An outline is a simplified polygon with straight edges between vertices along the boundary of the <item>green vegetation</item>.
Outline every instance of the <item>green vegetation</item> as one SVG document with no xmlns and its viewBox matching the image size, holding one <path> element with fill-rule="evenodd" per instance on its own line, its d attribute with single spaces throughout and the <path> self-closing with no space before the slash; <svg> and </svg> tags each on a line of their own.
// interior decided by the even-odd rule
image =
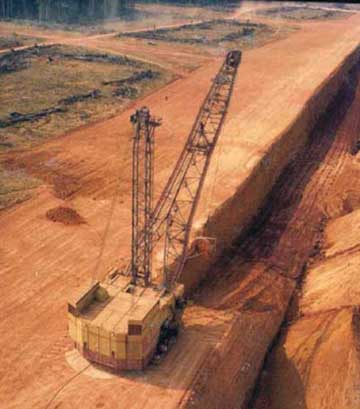
<svg viewBox="0 0 360 409">
<path fill-rule="evenodd" d="M 27 45 L 32 44 L 39 43 L 43 40 L 39 38 L 38 38 L 20 35 L 16 34 L 18 33 L 13 33 L 12 35 L 2 36 L 0 36 L 0 50 L 13 48 Z"/>
<path fill-rule="evenodd" d="M 0 56 L 0 73 L 2 85 L 0 89 L 0 150 L 34 145 L 45 139 L 68 131 L 83 124 L 108 117 L 120 111 L 133 99 L 150 92 L 172 79 L 172 74 L 154 66 L 124 57 L 91 52 L 86 49 L 62 46 L 49 46 L 45 47 L 34 47 L 23 52 L 11 53 Z M 1 68 L 5 66 L 5 73 L 1 74 Z M 18 68 L 13 59 L 20 64 Z"/>
</svg>

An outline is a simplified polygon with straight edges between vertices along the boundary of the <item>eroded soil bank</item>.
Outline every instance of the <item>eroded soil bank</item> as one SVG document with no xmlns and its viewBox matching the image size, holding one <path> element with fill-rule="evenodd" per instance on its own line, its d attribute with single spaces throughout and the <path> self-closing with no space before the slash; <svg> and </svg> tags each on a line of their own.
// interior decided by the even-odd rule
<svg viewBox="0 0 360 409">
<path fill-rule="evenodd" d="M 313 395 L 307 395 L 306 386 L 313 356 L 304 341 L 307 366 L 302 366 L 302 360 L 296 360 L 298 351 L 294 351 L 295 362 L 284 361 L 286 335 L 282 336 L 268 364 L 273 372 L 266 376 L 268 369 L 263 373 L 262 387 L 254 388 L 266 354 L 273 344 L 292 299 L 292 320 L 300 314 L 294 295 L 299 294 L 299 286 L 308 266 L 322 258 L 323 236 L 324 230 L 330 219 L 355 209 L 360 205 L 359 195 L 360 187 L 360 167 L 353 155 L 360 129 L 359 114 L 360 110 L 359 61 L 358 53 L 354 53 L 340 68 L 317 92 L 296 122 L 270 151 L 268 165 L 258 171 L 276 173 L 273 169 L 286 161 L 284 154 L 280 154 L 282 146 L 286 155 L 297 153 L 292 160 L 285 166 L 250 228 L 239 237 L 228 250 L 224 251 L 214 267 L 207 272 L 207 278 L 194 296 L 196 306 L 227 312 L 232 311 L 233 319 L 230 328 L 212 352 L 200 371 L 192 391 L 183 406 L 189 408 L 245 408 L 251 406 L 258 408 L 356 408 L 357 382 L 354 378 L 359 371 L 358 341 L 354 341 L 351 351 L 352 361 L 348 360 L 351 369 L 340 387 L 343 400 L 333 399 L 323 391 L 321 399 L 310 401 L 323 386 L 320 376 L 314 377 L 309 389 Z M 356 314 L 350 305 L 333 319 L 315 317 L 314 322 L 306 328 L 311 332 L 323 331 L 323 336 L 315 337 L 313 343 L 319 345 L 326 336 L 330 324 L 343 329 L 336 335 L 338 342 L 343 334 L 359 333 L 351 328 L 358 328 Z M 336 340 L 334 340 L 324 357 L 317 362 L 319 372 L 324 367 L 337 371 L 337 357 Z M 259 174 L 251 178 L 253 182 L 259 179 Z M 250 185 L 243 191 L 250 192 Z M 289 389 L 288 381 L 295 388 Z M 296 329 L 292 337 L 296 341 Z"/>
<path fill-rule="evenodd" d="M 360 136 L 360 85 L 356 83 L 354 99 L 343 120 L 335 132 L 335 138 L 329 153 L 334 152 L 327 164 L 320 164 L 319 168 L 332 168 L 331 177 L 318 187 L 320 194 L 315 205 L 324 218 L 326 225 L 304 269 L 303 277 L 295 293 L 285 321 L 277 339 L 270 351 L 256 389 L 251 407 L 255 409 L 285 409 L 300 408 L 315 409 L 360 408 L 360 342 L 359 321 L 360 290 L 358 278 L 360 239 L 360 156 L 358 152 Z"/>
<path fill-rule="evenodd" d="M 223 253 L 227 251 L 240 236 L 246 237 L 249 226 L 253 226 L 256 218 L 267 197 L 282 173 L 286 174 L 284 170 L 296 155 L 313 136 L 314 130 L 319 129 L 327 121 L 326 117 L 334 117 L 327 113 L 333 108 L 337 118 L 345 108 L 336 100 L 340 98 L 341 91 L 351 76 L 350 72 L 359 59 L 360 51 L 359 46 L 319 85 L 292 123 L 274 139 L 270 145 L 264 147 L 259 159 L 255 157 L 252 163 L 247 165 L 251 169 L 247 169 L 248 175 L 234 191 L 228 194 L 227 199 L 209 215 L 200 232 L 201 236 L 216 238 L 216 250 L 212 257 L 205 256 L 192 259 L 188 262 L 182 276 L 183 281 L 187 289 L 196 288 L 203 278 L 204 279 L 214 263 Z M 194 234 L 199 234 L 194 227 Z M 330 108 L 332 101 L 335 106 Z"/>
</svg>

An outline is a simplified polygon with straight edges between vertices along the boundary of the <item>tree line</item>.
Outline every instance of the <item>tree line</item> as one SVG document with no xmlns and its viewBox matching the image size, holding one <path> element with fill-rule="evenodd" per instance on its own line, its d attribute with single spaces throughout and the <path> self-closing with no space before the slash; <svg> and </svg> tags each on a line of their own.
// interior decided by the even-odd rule
<svg viewBox="0 0 360 409">
<path fill-rule="evenodd" d="M 177 5 L 196 6 L 228 6 L 233 5 L 234 7 L 236 6 L 244 0 L 136 0 L 136 3 L 164 3 Z"/>
<path fill-rule="evenodd" d="M 131 11 L 135 3 L 158 3 L 179 4 L 191 6 L 194 5 L 221 5 L 226 6 L 230 4 L 239 2 L 239 0 L 0 0 L 0 18 L 11 19 L 15 18 L 22 19 L 35 19 L 41 22 L 57 22 L 76 23 L 109 18 L 123 15 L 124 16 Z"/>
<path fill-rule="evenodd" d="M 0 0 L 0 18 L 13 19 L 11 18 L 28 19 L 36 19 L 40 21 L 44 21 L 69 22 L 69 23 L 90 20 L 102 19 L 119 15 L 133 6 L 134 0 Z"/>
</svg>

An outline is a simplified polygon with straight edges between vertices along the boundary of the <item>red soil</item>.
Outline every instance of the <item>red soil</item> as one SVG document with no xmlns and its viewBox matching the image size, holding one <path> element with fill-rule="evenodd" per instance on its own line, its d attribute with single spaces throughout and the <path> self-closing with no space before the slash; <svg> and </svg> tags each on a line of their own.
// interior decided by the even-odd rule
<svg viewBox="0 0 360 409">
<path fill-rule="evenodd" d="M 206 285 L 194 304 L 185 311 L 185 330 L 162 364 L 142 374 L 129 374 L 108 379 L 95 378 L 85 371 L 76 371 L 65 361 L 65 354 L 72 349 L 67 333 L 66 301 L 76 287 L 102 275 L 129 255 L 131 187 L 131 127 L 128 120 L 132 110 L 110 119 L 48 142 L 29 153 L 19 153 L 12 159 L 17 163 L 23 161 L 26 170 L 43 175 L 44 184 L 35 198 L 0 214 L 2 240 L 0 245 L 1 267 L 0 349 L 1 369 L 0 397 L 6 408 L 68 408 L 72 407 L 103 408 L 175 408 L 185 403 L 191 389 L 199 391 L 199 400 L 206 408 L 213 395 L 204 396 L 193 381 L 210 359 L 220 363 L 210 384 L 217 390 L 224 384 L 222 397 L 229 403 L 246 401 L 257 377 L 264 356 L 283 319 L 284 312 L 295 282 L 280 270 L 265 269 L 263 262 L 267 262 L 265 247 L 256 235 L 246 249 L 255 259 L 242 262 L 235 258 L 230 267 L 219 266 L 215 281 Z M 216 159 L 209 175 L 217 183 L 210 202 L 216 209 L 239 191 L 267 152 L 280 140 L 279 136 L 292 124 L 314 92 L 358 43 L 360 30 L 359 17 L 354 16 L 346 20 L 309 24 L 286 39 L 245 53 L 219 148 L 222 154 L 218 166 Z M 164 124 L 156 135 L 156 159 L 157 195 L 160 192 L 181 150 L 199 107 L 220 64 L 220 59 L 210 60 L 201 68 L 137 103 L 150 106 L 153 113 L 164 118 Z M 77 209 L 88 223 L 71 229 L 59 223 L 52 223 L 43 216 L 48 210 L 63 205 L 54 188 L 54 172 L 72 178 L 80 188 L 67 196 L 69 205 Z M 245 192 L 237 204 L 246 213 L 250 207 L 254 214 L 267 192 L 259 186 L 256 192 L 256 200 Z M 331 162 L 316 182 L 320 185 L 333 176 Z M 305 226 L 306 238 L 311 236 L 304 220 L 299 217 L 299 234 L 293 243 L 301 244 L 301 229 Z M 205 224 L 207 212 L 201 209 L 195 223 L 199 229 Z M 272 245 L 271 251 L 283 262 L 279 247 Z M 48 180 L 41 156 L 47 157 Z M 265 180 L 266 189 L 270 190 L 273 179 Z M 298 194 L 294 186 L 291 201 Z M 310 196 L 309 204 L 316 200 L 316 196 Z M 277 240 L 284 247 L 287 240 Z M 315 182 L 309 185 L 316 193 Z M 185 56 L 179 55 L 179 65 Z M 251 243 L 259 249 L 252 251 Z M 204 203 L 211 195 L 204 195 Z M 264 228 L 261 236 L 266 239 Z M 115 44 L 109 40 L 109 48 Z"/>
<path fill-rule="evenodd" d="M 72 209 L 73 208 L 59 206 L 55 208 L 51 209 L 46 212 L 46 217 L 50 220 L 54 222 L 59 222 L 66 225 L 76 225 L 85 223 L 85 220 L 78 214 L 76 210 Z"/>
</svg>

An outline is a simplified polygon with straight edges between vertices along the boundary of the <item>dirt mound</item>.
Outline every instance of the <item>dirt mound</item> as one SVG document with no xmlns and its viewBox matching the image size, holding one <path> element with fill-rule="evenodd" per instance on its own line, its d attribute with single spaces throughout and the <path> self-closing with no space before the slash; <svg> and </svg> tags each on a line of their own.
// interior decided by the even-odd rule
<svg viewBox="0 0 360 409">
<path fill-rule="evenodd" d="M 77 225 L 85 223 L 85 220 L 79 215 L 77 211 L 71 208 L 59 206 L 59 207 L 54 208 L 47 211 L 46 216 L 48 219 L 54 222 L 58 222 L 62 223 L 66 225 Z"/>
<path fill-rule="evenodd" d="M 281 408 L 292 409 L 298 408 L 327 409 L 347 408 L 352 409 L 359 408 L 359 375 L 360 364 L 358 350 L 358 314 L 356 309 L 347 308 L 340 310 L 330 311 L 302 318 L 296 322 L 282 338 L 282 342 L 275 348 L 268 360 L 267 371 L 262 374 L 261 396 L 252 407 L 256 409 L 277 409 Z"/>
<path fill-rule="evenodd" d="M 268 357 L 258 385 L 253 407 L 255 409 L 296 408 L 328 409 L 345 408 L 354 409 L 359 407 L 360 400 L 359 395 L 360 382 L 359 371 L 360 366 L 359 343 L 359 301 L 358 269 L 360 258 L 359 248 L 360 226 L 360 210 L 353 211 L 349 208 L 350 213 L 330 221 L 324 231 L 323 256 L 307 269 L 297 304 L 298 312 L 296 318 L 292 317 L 289 326 L 284 326 L 278 342 Z M 344 166 L 344 174 L 335 185 L 346 188 L 344 181 L 346 176 L 352 187 L 357 186 Z M 355 190 L 347 196 L 356 198 Z M 338 195 L 341 200 L 342 196 L 341 190 Z M 359 111 L 355 109 L 354 116 Z M 347 161 L 352 159 L 347 155 Z"/>
</svg>

